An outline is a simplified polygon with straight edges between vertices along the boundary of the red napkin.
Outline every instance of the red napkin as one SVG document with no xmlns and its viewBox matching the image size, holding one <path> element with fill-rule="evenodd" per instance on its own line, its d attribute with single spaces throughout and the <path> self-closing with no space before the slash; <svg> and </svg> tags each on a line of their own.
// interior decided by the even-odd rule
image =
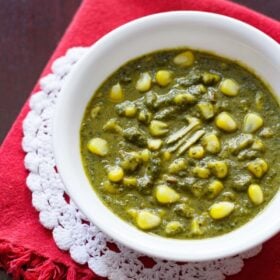
<svg viewBox="0 0 280 280">
<path fill-rule="evenodd" d="M 0 150 L 0 185 L 1 189 L 0 200 L 0 266 L 12 273 L 15 279 L 88 279 L 102 279 L 93 273 L 85 266 L 81 266 L 73 262 L 67 252 L 60 251 L 54 243 L 51 232 L 39 224 L 38 214 L 32 206 L 31 201 L 31 194 L 25 183 L 28 172 L 24 169 L 23 161 L 25 155 L 21 147 L 22 135 L 22 122 L 29 110 L 28 101 L 23 108 L 6 138 Z M 107 0 L 85 0 L 82 4 L 60 43 L 43 72 L 42 76 L 49 74 L 51 63 L 60 56 L 65 54 L 67 49 L 76 46 L 89 46 L 102 36 L 118 26 L 136 18 L 155 13 L 174 10 L 198 10 L 218 13 L 234 17 L 255 26 L 276 40 L 280 43 L 280 23 L 267 17 L 236 4 L 222 0 L 206 0 L 202 1 L 192 0 Z M 280 279 L 280 233 L 272 239 L 264 244 L 262 252 L 256 257 L 246 260 L 242 272 L 227 279 L 251 279 L 260 280 L 266 279 L 273 280 Z M 37 84 L 32 93 L 38 90 Z"/>
</svg>

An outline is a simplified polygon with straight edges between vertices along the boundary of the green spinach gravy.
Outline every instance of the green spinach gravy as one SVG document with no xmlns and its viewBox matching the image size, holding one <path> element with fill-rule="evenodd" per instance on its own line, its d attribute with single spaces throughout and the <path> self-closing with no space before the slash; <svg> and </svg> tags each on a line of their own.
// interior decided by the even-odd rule
<svg viewBox="0 0 280 280">
<path fill-rule="evenodd" d="M 109 77 L 98 89 L 86 108 L 80 129 L 81 155 L 85 171 L 94 189 L 106 206 L 122 219 L 144 231 L 167 237 L 183 239 L 212 237 L 232 231 L 247 222 L 263 209 L 277 192 L 280 184 L 280 108 L 273 96 L 263 82 L 252 73 L 235 62 L 211 54 L 185 49 L 174 49 L 154 52 L 127 62 Z"/>
</svg>

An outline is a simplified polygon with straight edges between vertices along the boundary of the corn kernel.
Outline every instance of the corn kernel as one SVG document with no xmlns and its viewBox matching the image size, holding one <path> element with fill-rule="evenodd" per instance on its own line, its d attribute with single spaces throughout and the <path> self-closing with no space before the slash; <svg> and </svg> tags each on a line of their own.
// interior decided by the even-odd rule
<svg viewBox="0 0 280 280">
<path fill-rule="evenodd" d="M 251 148 L 254 150 L 260 151 L 264 151 L 265 147 L 264 143 L 259 139 L 255 139 L 255 141 L 253 143 Z"/>
<path fill-rule="evenodd" d="M 201 102 L 197 105 L 199 109 L 201 114 L 205 119 L 209 119 L 213 117 L 214 117 L 214 108 L 212 104 L 208 102 Z"/>
<path fill-rule="evenodd" d="M 131 106 L 127 106 L 124 111 L 124 115 L 127 117 L 134 117 L 136 115 L 137 111 L 137 109 L 135 105 L 129 105 Z"/>
<path fill-rule="evenodd" d="M 253 204 L 258 205 L 262 204 L 263 200 L 264 200 L 263 196 L 263 192 L 260 186 L 256 184 L 251 184 L 248 189 L 248 195 Z"/>
<path fill-rule="evenodd" d="M 260 178 L 266 173 L 268 169 L 268 165 L 266 161 L 260 158 L 258 158 L 253 161 L 249 163 L 248 163 L 247 167 L 248 169 L 255 177 Z"/>
<path fill-rule="evenodd" d="M 208 134 L 203 137 L 202 142 L 207 152 L 209 152 L 213 154 L 216 154 L 220 152 L 221 148 L 220 140 L 218 138 L 215 134 Z"/>
<path fill-rule="evenodd" d="M 121 85 L 118 83 L 113 86 L 112 87 L 109 94 L 109 98 L 112 102 L 116 102 L 116 103 L 120 102 L 124 99 L 124 95 Z"/>
<path fill-rule="evenodd" d="M 226 217 L 230 215 L 234 209 L 235 207 L 234 203 L 226 201 L 222 202 L 219 202 L 215 203 L 210 207 L 209 212 L 210 216 L 214 219 L 221 219 Z"/>
<path fill-rule="evenodd" d="M 235 121 L 231 115 L 225 112 L 221 112 L 215 119 L 215 122 L 216 126 L 222 130 L 226 131 L 227 132 L 233 132 L 237 130 L 237 125 Z"/>
<path fill-rule="evenodd" d="M 139 154 L 140 153 L 138 153 L 134 151 L 128 152 L 123 152 L 122 150 L 122 158 L 123 158 L 120 163 L 120 165 L 123 169 L 124 170 L 129 172 L 133 172 L 134 171 L 140 166 L 141 162 L 141 158 Z"/>
<path fill-rule="evenodd" d="M 205 152 L 204 148 L 200 145 L 197 145 L 190 147 L 190 150 L 189 148 L 188 154 L 190 158 L 199 159 L 203 158 L 205 154 Z"/>
<path fill-rule="evenodd" d="M 160 148 L 162 145 L 163 141 L 160 139 L 148 139 L 148 148 L 153 151 L 155 151 L 159 149 L 160 149 Z"/>
<path fill-rule="evenodd" d="M 118 188 L 109 181 L 106 181 L 102 183 L 102 187 L 105 192 L 112 194 L 116 194 L 118 192 Z"/>
<path fill-rule="evenodd" d="M 143 92 L 148 91 L 151 87 L 152 83 L 152 79 L 149 73 L 147 72 L 143 72 L 145 73 L 141 73 L 139 78 L 136 83 L 136 89 L 141 92 Z"/>
<path fill-rule="evenodd" d="M 138 115 L 138 120 L 143 123 L 145 124 L 149 124 L 152 119 L 152 113 L 146 110 L 141 110 Z"/>
<path fill-rule="evenodd" d="M 210 198 L 214 198 L 218 196 L 222 190 L 223 190 L 224 186 L 222 182 L 217 180 L 215 180 L 209 184 L 208 189 L 210 193 Z"/>
<path fill-rule="evenodd" d="M 179 173 L 181 171 L 185 170 L 187 168 L 187 164 L 185 159 L 183 158 L 178 158 L 175 160 L 169 165 L 168 170 L 169 173 L 174 174 Z"/>
<path fill-rule="evenodd" d="M 220 91 L 224 94 L 228 96 L 236 96 L 239 92 L 240 87 L 238 83 L 235 80 L 231 79 L 226 79 L 222 81 L 220 85 Z"/>
<path fill-rule="evenodd" d="M 151 134 L 151 135 L 156 136 L 160 136 L 166 134 L 168 131 L 168 125 L 165 123 L 161 121 L 154 120 L 152 121 L 151 122 L 149 126 L 149 130 Z"/>
<path fill-rule="evenodd" d="M 159 202 L 164 204 L 173 203 L 179 200 L 180 196 L 178 193 L 171 188 L 166 185 L 160 185 L 156 187 L 156 189 L 155 194 L 156 198 Z"/>
<path fill-rule="evenodd" d="M 205 179 L 210 177 L 211 174 L 209 169 L 208 168 L 196 166 L 197 167 L 194 167 L 192 171 L 194 175 L 200 178 L 201 178 Z"/>
<path fill-rule="evenodd" d="M 263 126 L 263 120 L 258 114 L 254 113 L 249 113 L 245 116 L 244 120 L 243 131 L 246 133 L 251 133 L 255 132 L 260 128 Z"/>
<path fill-rule="evenodd" d="M 169 151 L 164 151 L 162 155 L 163 160 L 167 161 L 171 159 L 172 155 Z"/>
<path fill-rule="evenodd" d="M 216 177 L 219 178 L 225 178 L 227 176 L 228 172 L 228 167 L 226 163 L 227 162 L 221 161 L 212 161 L 214 162 L 209 162 L 208 166 Z"/>
<path fill-rule="evenodd" d="M 136 223 L 139 228 L 144 230 L 148 230 L 157 227 L 161 222 L 161 218 L 155 214 L 154 214 L 147 210 L 140 210 L 136 218 Z"/>
<path fill-rule="evenodd" d="M 104 131 L 108 131 L 121 134 L 122 132 L 123 131 L 116 118 L 111 118 L 113 119 L 110 119 L 104 124 L 103 129 Z"/>
<path fill-rule="evenodd" d="M 137 179 L 134 177 L 124 177 L 123 180 L 123 185 L 127 187 L 135 187 L 137 184 Z"/>
<path fill-rule="evenodd" d="M 118 166 L 114 166 L 116 167 L 112 167 L 109 171 L 108 174 L 108 179 L 113 182 L 118 182 L 122 180 L 124 176 L 124 172 L 122 168 Z"/>
<path fill-rule="evenodd" d="M 190 51 L 186 51 L 184 52 L 183 52 L 174 57 L 173 61 L 176 65 L 181 66 L 188 67 L 186 66 L 191 66 L 194 62 L 195 59 L 193 53 Z"/>
<path fill-rule="evenodd" d="M 145 162 L 146 162 L 150 159 L 151 155 L 151 152 L 147 149 L 145 149 L 141 151 L 140 154 L 141 159 Z"/>
<path fill-rule="evenodd" d="M 170 235 L 175 234 L 181 231 L 183 227 L 183 226 L 180 222 L 176 221 L 172 221 L 168 223 L 165 228 L 165 232 Z"/>
<path fill-rule="evenodd" d="M 107 141 L 101 138 L 96 137 L 98 138 L 93 138 L 88 142 L 87 147 L 89 151 L 95 154 L 100 156 L 104 156 L 108 154 L 109 150 Z"/>
<path fill-rule="evenodd" d="M 206 73 L 203 73 L 202 77 L 202 81 L 204 84 L 210 86 L 208 85 L 213 85 L 219 82 L 221 78 L 218 74 L 208 72 L 204 72 Z"/>
<path fill-rule="evenodd" d="M 161 86 L 167 86 L 172 80 L 172 73 L 170 71 L 166 70 L 159 70 L 156 74 L 156 82 Z"/>
</svg>

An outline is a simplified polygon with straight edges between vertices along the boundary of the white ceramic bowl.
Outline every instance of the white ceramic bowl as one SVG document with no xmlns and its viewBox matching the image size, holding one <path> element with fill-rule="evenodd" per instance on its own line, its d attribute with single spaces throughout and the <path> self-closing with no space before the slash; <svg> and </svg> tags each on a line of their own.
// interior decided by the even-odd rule
<svg viewBox="0 0 280 280">
<path fill-rule="evenodd" d="M 263 242 L 280 231 L 280 191 L 261 213 L 245 225 L 227 234 L 217 237 L 199 240 L 179 240 L 165 238 L 145 233 L 126 223 L 104 206 L 92 188 L 85 174 L 81 161 L 79 133 L 82 118 L 87 104 L 95 91 L 99 86 L 109 75 L 126 62 L 133 58 L 152 51 L 183 46 L 213 52 L 225 57 L 239 61 L 251 68 L 266 82 L 277 95 L 279 101 L 280 93 L 280 48 L 278 44 L 266 35 L 253 27 L 231 18 L 215 14 L 200 12 L 170 12 L 145 17 L 131 22 L 109 33 L 93 45 L 85 56 L 79 61 L 70 74 L 62 91 L 59 95 L 53 133 L 55 156 L 59 172 L 70 196 L 85 215 L 103 231 L 116 240 L 136 250 L 152 256 L 180 261 L 202 261 L 234 255 L 251 248 Z"/>
</svg>

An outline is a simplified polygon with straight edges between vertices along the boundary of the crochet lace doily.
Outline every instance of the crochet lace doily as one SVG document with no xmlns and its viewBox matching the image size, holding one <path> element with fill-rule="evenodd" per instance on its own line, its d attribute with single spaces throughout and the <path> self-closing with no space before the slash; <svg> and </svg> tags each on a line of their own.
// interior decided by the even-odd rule
<svg viewBox="0 0 280 280">
<path fill-rule="evenodd" d="M 81 264 L 88 264 L 89 268 L 97 274 L 115 280 L 137 279 L 156 280 L 162 279 L 207 280 L 222 280 L 228 275 L 232 275 L 240 272 L 244 264 L 243 260 L 254 256 L 260 252 L 261 245 L 245 253 L 228 258 L 212 261 L 181 264 L 154 258 L 152 264 L 145 268 L 142 255 L 116 242 L 103 233 L 82 214 L 65 192 L 65 188 L 57 171 L 52 145 L 52 121 L 58 96 L 65 79 L 77 61 L 87 52 L 87 48 L 71 48 L 66 55 L 54 61 L 51 70 L 53 72 L 40 80 L 40 91 L 33 95 L 30 100 L 30 110 L 24 121 L 23 126 L 24 135 L 22 143 L 23 148 L 26 153 L 25 160 L 25 167 L 30 171 L 26 181 L 28 187 L 32 193 L 32 203 L 38 212 L 41 224 L 52 232 L 54 240 L 61 250 L 68 250 L 72 259 Z"/>
</svg>

